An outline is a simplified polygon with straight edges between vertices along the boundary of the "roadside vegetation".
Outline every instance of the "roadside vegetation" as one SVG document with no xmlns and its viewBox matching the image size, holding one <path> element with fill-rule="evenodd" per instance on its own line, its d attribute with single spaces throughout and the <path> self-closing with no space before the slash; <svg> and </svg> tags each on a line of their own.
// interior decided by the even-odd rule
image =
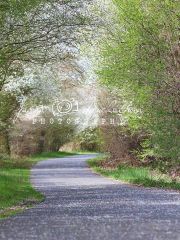
<svg viewBox="0 0 180 240">
<path fill-rule="evenodd" d="M 96 172 L 108 177 L 118 180 L 122 181 L 121 182 L 134 184 L 139 186 L 150 187 L 155 187 L 159 188 L 168 189 L 180 190 L 180 179 L 176 181 L 166 174 L 162 174 L 162 172 L 153 169 L 148 167 L 136 167 L 125 165 L 120 165 L 114 169 L 110 168 L 104 168 L 103 166 L 103 162 L 105 158 L 101 156 L 97 157 L 98 158 L 88 160 L 88 163 L 91 168 Z"/>
<path fill-rule="evenodd" d="M 101 60 L 99 70 L 99 78 L 101 83 L 108 89 L 106 95 L 102 96 L 105 108 L 103 118 L 117 120 L 114 125 L 106 124 L 102 127 L 102 132 L 105 145 L 105 151 L 110 153 L 109 163 L 106 167 L 113 166 L 115 168 L 124 163 L 131 168 L 131 166 L 142 167 L 147 166 L 159 170 L 165 174 L 169 174 L 174 178 L 180 177 L 180 81 L 179 76 L 180 64 L 179 59 L 180 55 L 179 34 L 179 3 L 176 1 L 169 1 L 151 0 L 147 1 L 139 0 L 114 0 L 114 19 L 111 21 L 114 27 L 102 42 L 101 51 Z M 111 104 L 116 99 L 115 113 L 111 108 Z"/>
<path fill-rule="evenodd" d="M 43 195 L 34 189 L 31 184 L 30 179 L 30 170 L 33 165 L 39 161 L 49 158 L 54 158 L 58 157 L 59 158 L 72 155 L 75 155 L 75 153 L 57 152 L 50 152 L 44 153 L 34 155 L 31 157 L 27 157 L 16 159 L 11 159 L 7 158 L 1 159 L 0 164 L 0 218 L 6 217 L 12 215 L 40 202 L 44 199 Z"/>
</svg>

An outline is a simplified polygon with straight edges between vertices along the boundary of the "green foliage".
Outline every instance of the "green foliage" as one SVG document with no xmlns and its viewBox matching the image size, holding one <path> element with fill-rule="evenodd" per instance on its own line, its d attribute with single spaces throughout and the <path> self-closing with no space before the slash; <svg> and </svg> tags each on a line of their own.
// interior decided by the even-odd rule
<svg viewBox="0 0 180 240">
<path fill-rule="evenodd" d="M 179 94 L 180 90 L 179 85 L 178 71 L 179 67 L 178 59 L 179 55 L 178 36 L 178 15 L 179 5 L 178 1 L 168 1 L 152 0 L 148 1 L 140 0 L 114 0 L 117 10 L 117 28 L 112 38 L 108 42 L 107 46 L 104 47 L 102 53 L 103 57 L 102 64 L 102 69 L 98 72 L 102 82 L 110 87 L 119 89 L 121 97 L 131 104 L 134 110 L 125 109 L 122 114 L 127 120 L 128 125 L 132 131 L 145 129 L 149 136 L 149 146 L 145 149 L 146 153 L 151 152 L 156 157 L 162 157 L 172 159 L 177 162 L 180 157 L 180 137 L 179 133 L 180 127 L 180 117 L 179 119 L 180 110 L 179 103 L 180 99 Z"/>
<path fill-rule="evenodd" d="M 80 146 L 81 150 L 90 151 L 101 151 L 102 149 L 102 139 L 100 133 L 100 129 L 96 128 L 89 127 L 82 131 L 77 138 L 77 140 L 80 144 Z"/>
<path fill-rule="evenodd" d="M 41 3 L 46 2 L 48 1 L 44 0 L 20 0 L 22 1 L 14 0 L 1 0 L 0 7 L 0 23 L 4 23 L 2 22 L 6 20 L 5 18 L 8 16 L 15 17 L 22 17 L 24 16 L 35 7 Z"/>
<path fill-rule="evenodd" d="M 5 129 L 3 128 L 7 128 L 7 125 L 5 124 L 8 124 L 9 116 L 13 116 L 12 115 L 18 104 L 16 100 L 16 97 L 12 94 L 4 92 L 0 92 L 0 130 Z"/>
<path fill-rule="evenodd" d="M 58 151 L 61 146 L 68 142 L 72 139 L 74 135 L 76 130 L 76 126 L 72 123 L 69 123 L 67 118 L 65 116 L 63 119 L 59 119 L 56 117 L 54 117 L 52 113 L 47 112 L 42 115 L 43 116 L 46 123 L 44 124 L 37 125 L 37 131 L 39 127 L 39 130 L 42 134 L 43 132 L 44 140 L 42 151 L 52 152 L 53 151 Z"/>
</svg>

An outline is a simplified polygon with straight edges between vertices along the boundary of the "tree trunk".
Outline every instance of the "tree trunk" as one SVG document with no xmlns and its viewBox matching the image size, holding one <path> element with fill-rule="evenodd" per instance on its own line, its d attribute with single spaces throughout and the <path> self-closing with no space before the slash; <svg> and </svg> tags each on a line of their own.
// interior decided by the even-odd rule
<svg viewBox="0 0 180 240">
<path fill-rule="evenodd" d="M 9 134 L 7 130 L 6 130 L 2 132 L 0 132 L 0 154 L 5 154 L 10 155 L 10 149 L 9 138 Z"/>
</svg>

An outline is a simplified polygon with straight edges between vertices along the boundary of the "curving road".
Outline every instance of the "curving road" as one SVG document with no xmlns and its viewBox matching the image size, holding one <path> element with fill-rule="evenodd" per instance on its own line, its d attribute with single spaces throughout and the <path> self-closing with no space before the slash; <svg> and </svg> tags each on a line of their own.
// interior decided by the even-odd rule
<svg viewBox="0 0 180 240">
<path fill-rule="evenodd" d="M 87 167 L 86 160 L 93 157 L 92 155 L 77 155 L 75 156 L 57 159 L 51 159 L 38 163 L 32 171 L 32 181 L 35 187 L 45 194 L 46 200 L 42 203 L 22 213 L 8 219 L 0 221 L 0 240 L 102 240 L 137 240 L 141 239 L 146 240 L 180 240 L 180 193 L 173 191 L 166 191 L 154 189 L 148 189 L 125 185 L 95 174 Z"/>
</svg>

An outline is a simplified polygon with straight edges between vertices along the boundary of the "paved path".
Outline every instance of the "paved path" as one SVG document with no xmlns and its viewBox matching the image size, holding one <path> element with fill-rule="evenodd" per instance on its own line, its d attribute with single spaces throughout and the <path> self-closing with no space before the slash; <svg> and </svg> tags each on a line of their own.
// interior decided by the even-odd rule
<svg viewBox="0 0 180 240">
<path fill-rule="evenodd" d="M 37 188 L 45 194 L 47 200 L 33 208 L 28 210 L 23 213 L 5 220 L 0 221 L 0 240 L 102 240 L 137 240 L 141 239 L 146 240 L 180 240 L 180 194 L 176 192 L 141 188 L 120 184 L 116 181 L 101 177 L 91 172 L 86 165 L 86 160 L 93 155 L 81 155 L 60 159 L 51 159 L 38 163 L 32 171 L 32 182 Z"/>
</svg>

